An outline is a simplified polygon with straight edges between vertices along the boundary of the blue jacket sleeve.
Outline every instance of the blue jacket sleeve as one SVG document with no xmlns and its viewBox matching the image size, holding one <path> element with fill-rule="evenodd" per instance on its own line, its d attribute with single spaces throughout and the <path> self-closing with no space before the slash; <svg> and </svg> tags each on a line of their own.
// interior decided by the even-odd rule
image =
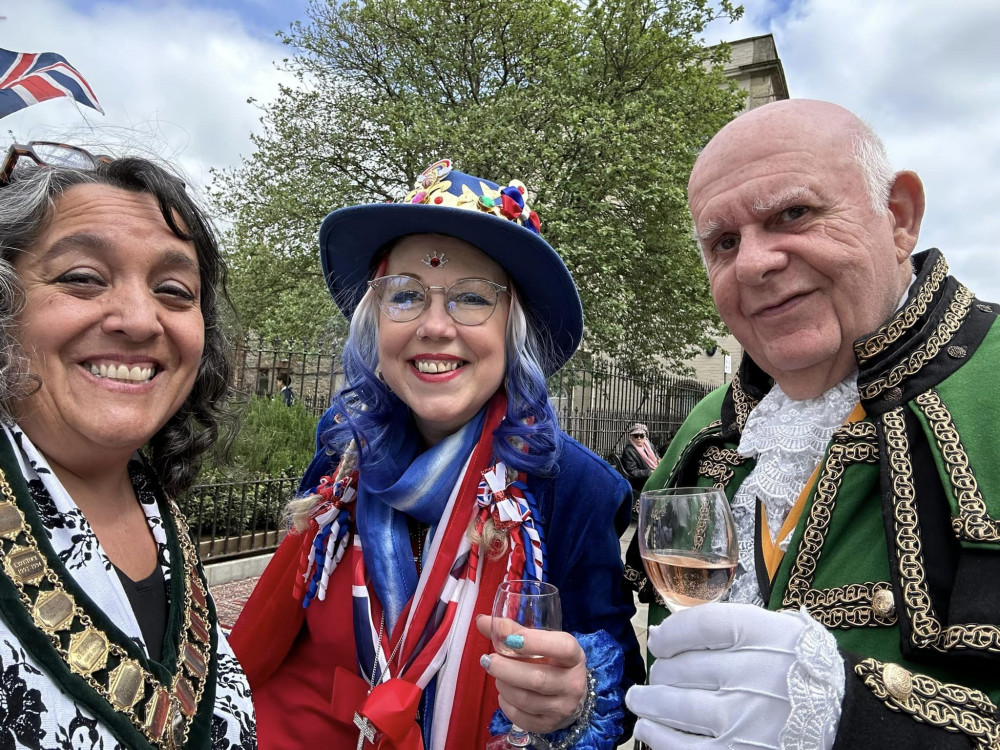
<svg viewBox="0 0 1000 750">
<path fill-rule="evenodd" d="M 622 689 L 645 681 L 645 669 L 631 620 L 635 613 L 632 591 L 625 588 L 619 538 L 630 521 L 632 491 L 627 481 L 599 457 L 571 438 L 563 434 L 558 475 L 552 479 L 529 479 L 529 486 L 538 502 L 546 535 L 550 581 L 560 588 L 563 611 L 563 629 L 570 632 L 589 633 L 604 629 L 622 646 L 625 661 Z"/>
</svg>

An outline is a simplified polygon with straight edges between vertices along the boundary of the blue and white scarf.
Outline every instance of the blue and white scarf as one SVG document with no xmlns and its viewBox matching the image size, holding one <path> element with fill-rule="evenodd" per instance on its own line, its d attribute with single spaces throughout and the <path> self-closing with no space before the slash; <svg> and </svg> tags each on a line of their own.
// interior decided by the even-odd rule
<svg viewBox="0 0 1000 750">
<path fill-rule="evenodd" d="M 421 441 L 406 412 L 393 422 L 384 456 L 377 461 L 367 462 L 359 473 L 359 488 L 357 504 L 357 528 L 362 540 L 365 565 L 371 576 L 373 586 L 385 613 L 387 630 L 391 632 L 404 608 L 415 592 L 418 581 L 408 529 L 407 515 L 432 526 L 428 538 L 433 538 L 435 529 L 466 463 L 481 434 L 485 416 L 485 407 L 458 431 L 421 453 Z"/>
</svg>

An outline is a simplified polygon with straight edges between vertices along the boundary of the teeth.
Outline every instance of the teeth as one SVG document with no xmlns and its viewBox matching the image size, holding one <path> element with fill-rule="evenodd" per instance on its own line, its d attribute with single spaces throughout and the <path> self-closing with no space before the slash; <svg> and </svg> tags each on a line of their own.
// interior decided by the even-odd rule
<svg viewBox="0 0 1000 750">
<path fill-rule="evenodd" d="M 449 361 L 445 362 L 426 360 L 416 360 L 415 363 L 417 370 L 422 373 L 434 374 L 454 371 L 462 364 L 457 361 Z"/>
<path fill-rule="evenodd" d="M 147 382 L 154 376 L 155 368 L 151 367 L 143 367 L 135 366 L 130 369 L 126 364 L 112 364 L 108 365 L 103 363 L 99 365 L 92 363 L 89 367 L 90 372 L 97 377 L 132 382 Z"/>
</svg>

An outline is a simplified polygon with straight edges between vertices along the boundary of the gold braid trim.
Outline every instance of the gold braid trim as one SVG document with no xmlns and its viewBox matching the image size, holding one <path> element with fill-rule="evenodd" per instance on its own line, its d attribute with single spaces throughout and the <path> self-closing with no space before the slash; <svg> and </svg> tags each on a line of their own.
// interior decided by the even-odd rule
<svg viewBox="0 0 1000 750">
<path fill-rule="evenodd" d="M 943 256 L 938 257 L 927 278 L 916 296 L 896 315 L 884 326 L 863 341 L 857 343 L 854 348 L 859 364 L 863 364 L 883 351 L 913 327 L 926 312 L 934 296 L 938 292 L 948 273 L 948 266 Z"/>
<path fill-rule="evenodd" d="M 707 448 L 698 464 L 698 476 L 710 478 L 715 480 L 714 487 L 721 489 L 725 489 L 734 474 L 734 467 L 745 463 L 747 458 L 740 455 L 735 449 L 723 448 L 714 445 Z"/>
<path fill-rule="evenodd" d="M 724 491 L 734 474 L 734 467 L 743 463 L 747 460 L 734 449 L 722 448 L 713 445 L 707 447 L 698 465 L 698 475 L 714 479 L 713 487 L 720 490 Z M 704 544 L 709 522 L 710 506 L 706 503 L 700 507 L 698 520 L 694 534 L 694 544 L 696 550 L 701 550 Z"/>
<path fill-rule="evenodd" d="M 970 464 L 968 455 L 963 445 L 950 413 L 937 392 L 932 389 L 918 396 L 915 400 L 929 423 L 945 464 L 959 509 L 959 517 L 952 519 L 953 530 L 958 538 L 976 542 L 1000 542 L 1000 520 L 991 517 Z"/>
<path fill-rule="evenodd" d="M 824 589 L 813 589 L 812 585 L 846 466 L 852 463 L 878 463 L 878 450 L 874 442 L 874 426 L 869 423 L 859 422 L 837 428 L 826 461 L 817 480 L 814 500 L 805 524 L 782 604 L 784 608 L 807 607 L 812 617 L 828 628 L 881 627 L 896 623 L 895 610 L 877 611 L 873 603 L 880 596 L 879 591 L 892 591 L 889 582 L 869 582 Z M 845 442 L 851 439 L 862 439 L 866 442 Z"/>
<path fill-rule="evenodd" d="M 210 676 L 212 622 L 208 605 L 208 593 L 199 576 L 197 555 L 185 520 L 175 502 L 169 500 L 169 509 L 160 509 L 173 515 L 182 559 L 173 561 L 172 576 L 183 576 L 183 628 L 178 635 L 176 670 L 169 683 L 163 683 L 95 624 L 87 610 L 69 593 L 59 575 L 48 563 L 4 473 L 0 468 L 0 564 L 17 591 L 20 602 L 32 619 L 34 626 L 46 634 L 52 646 L 68 668 L 129 721 L 155 747 L 170 750 L 184 746 Z"/>
<path fill-rule="evenodd" d="M 983 692 L 954 684 L 943 683 L 921 674 L 914 674 L 896 664 L 884 663 L 872 658 L 866 658 L 855 665 L 854 670 L 873 694 L 891 710 L 908 714 L 918 721 L 953 732 L 965 734 L 974 740 L 977 750 L 1000 750 L 1000 726 L 997 721 L 997 708 Z"/>
<path fill-rule="evenodd" d="M 742 434 L 745 425 L 750 413 L 759 401 L 754 399 L 743 389 L 738 368 L 733 378 L 731 387 L 733 392 L 734 407 L 736 412 L 738 431 Z"/>
<path fill-rule="evenodd" d="M 949 342 L 961 327 L 974 301 L 974 294 L 963 285 L 959 285 L 941 321 L 935 330 L 927 339 L 923 346 L 913 352 L 901 362 L 893 367 L 887 374 L 873 381 L 858 385 L 862 399 L 873 399 L 884 391 L 897 385 L 907 377 L 914 375 L 928 362 L 934 358 Z"/>
<path fill-rule="evenodd" d="M 912 468 L 902 406 L 882 415 L 887 451 L 887 461 L 892 491 L 893 519 L 899 574 L 905 609 L 911 627 L 910 639 L 913 646 L 933 649 L 940 652 L 947 652 L 958 648 L 979 650 L 1000 654 L 1000 628 L 991 625 L 961 624 L 944 627 L 934 611 L 930 596 L 921 546 Z"/>
</svg>

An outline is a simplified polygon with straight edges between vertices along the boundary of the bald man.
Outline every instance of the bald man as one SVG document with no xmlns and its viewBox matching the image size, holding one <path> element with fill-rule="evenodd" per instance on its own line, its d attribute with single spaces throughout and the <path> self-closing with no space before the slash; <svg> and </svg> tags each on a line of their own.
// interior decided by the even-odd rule
<svg viewBox="0 0 1000 750">
<path fill-rule="evenodd" d="M 689 182 L 689 204 L 717 310 L 746 351 L 736 378 L 697 405 L 646 486 L 720 486 L 729 498 L 739 535 L 739 561 L 727 603 L 699 605 L 668 617 L 663 606 L 651 604 L 648 648 L 652 658 L 649 685 L 631 689 L 627 705 L 640 717 L 635 737 L 659 748 L 881 748 L 1000 748 L 1000 446 L 995 436 L 1000 425 L 1000 305 L 982 302 L 950 275 L 938 249 L 914 254 L 924 211 L 923 187 L 914 172 L 892 172 L 880 139 L 855 115 L 831 103 L 795 100 L 769 104 L 738 117 L 717 134 L 699 156 Z M 626 570 L 635 584 L 649 589 L 634 548 Z"/>
</svg>

